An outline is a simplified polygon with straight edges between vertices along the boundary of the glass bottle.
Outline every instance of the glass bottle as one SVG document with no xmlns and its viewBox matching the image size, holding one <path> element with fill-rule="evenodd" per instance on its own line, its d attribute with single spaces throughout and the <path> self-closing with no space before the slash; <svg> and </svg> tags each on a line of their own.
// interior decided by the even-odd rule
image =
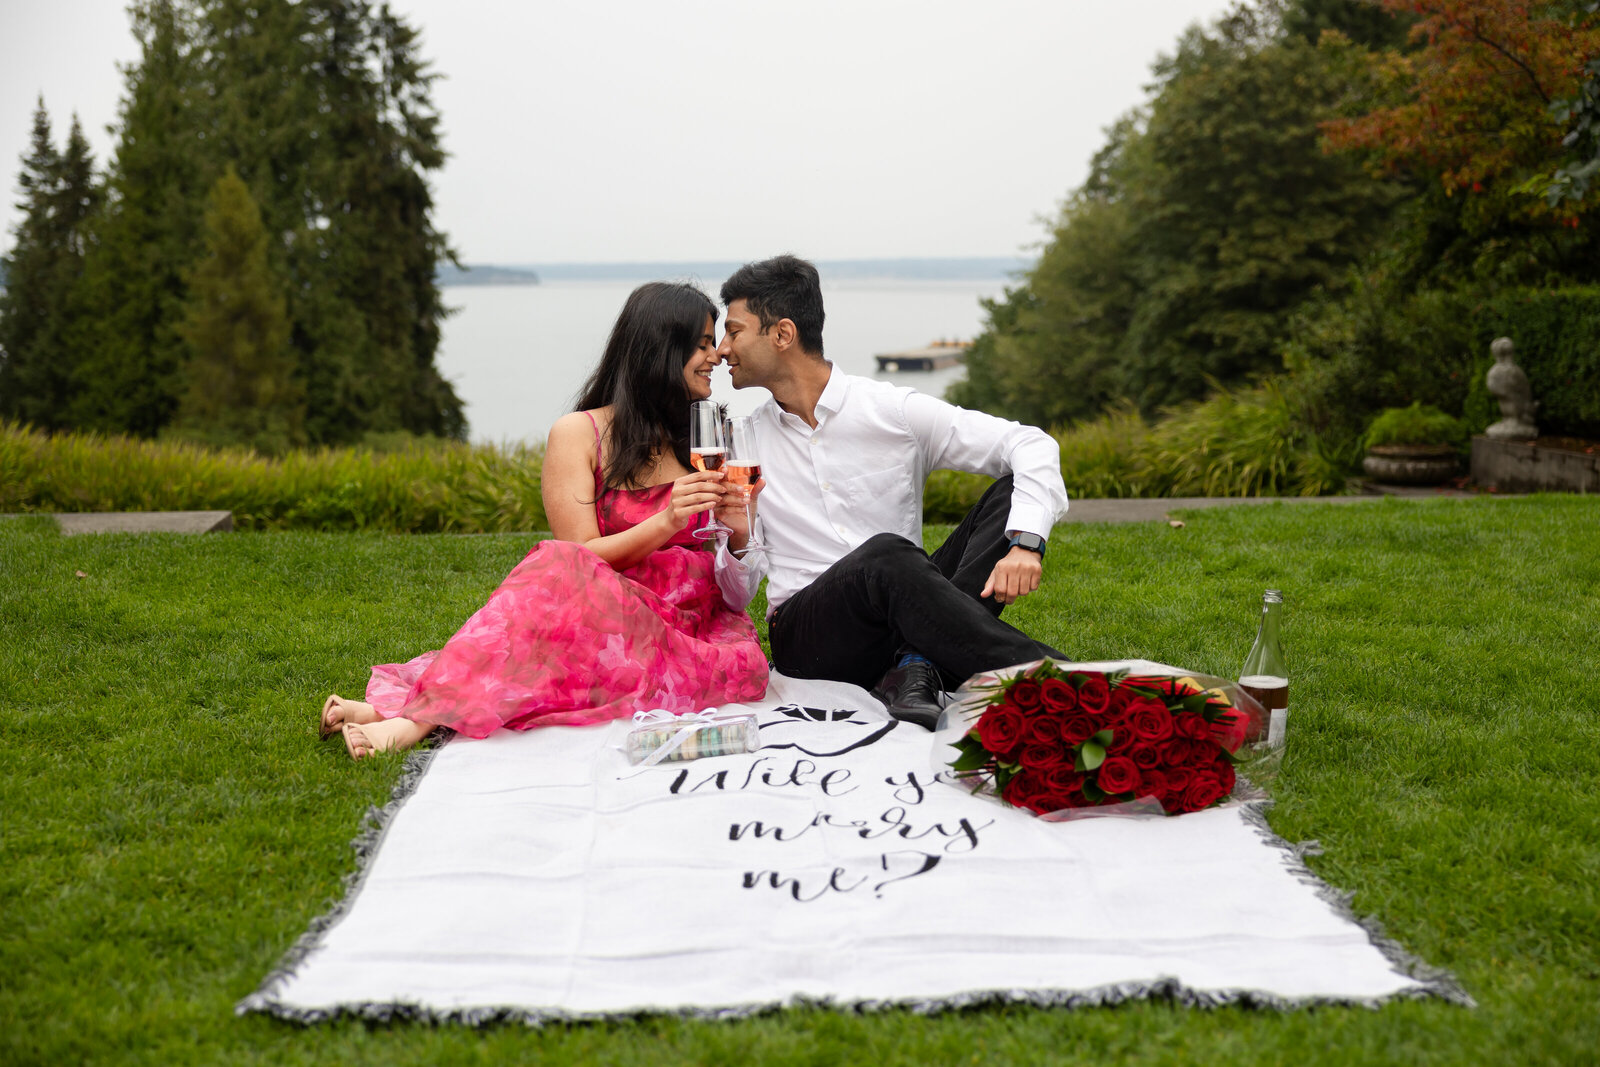
<svg viewBox="0 0 1600 1067">
<path fill-rule="evenodd" d="M 1263 595 L 1262 613 L 1257 636 L 1240 672 L 1239 687 L 1259 703 L 1266 713 L 1266 722 L 1253 722 L 1246 740 L 1266 742 L 1271 747 L 1282 746 L 1285 738 L 1288 700 L 1288 676 L 1281 647 L 1282 593 L 1274 589 L 1267 589 Z"/>
</svg>

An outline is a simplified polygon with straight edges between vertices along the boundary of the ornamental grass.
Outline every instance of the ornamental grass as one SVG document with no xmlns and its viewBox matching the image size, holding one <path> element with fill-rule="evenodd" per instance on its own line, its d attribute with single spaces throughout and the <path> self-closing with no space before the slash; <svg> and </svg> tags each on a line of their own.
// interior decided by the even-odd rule
<svg viewBox="0 0 1600 1067">
<path fill-rule="evenodd" d="M 433 441 L 406 441 L 390 452 L 364 447 L 296 451 L 272 459 L 244 449 L 210 449 L 192 444 L 88 433 L 46 434 L 10 423 L 0 423 L 0 512 L 68 512 L 179 510 L 230 510 L 237 529 L 372 530 L 386 532 L 495 532 L 541 530 L 547 526 L 540 494 L 542 449 L 521 445 L 472 445 Z"/>
</svg>

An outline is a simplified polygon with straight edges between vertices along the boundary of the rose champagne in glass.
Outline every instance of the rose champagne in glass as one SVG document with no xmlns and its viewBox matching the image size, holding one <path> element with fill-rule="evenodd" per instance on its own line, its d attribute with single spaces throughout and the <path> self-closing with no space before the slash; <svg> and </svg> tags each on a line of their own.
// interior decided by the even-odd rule
<svg viewBox="0 0 1600 1067">
<path fill-rule="evenodd" d="M 755 518 L 753 495 L 754 487 L 761 477 L 760 461 L 755 441 L 753 419 L 747 415 L 728 419 L 727 436 L 729 451 L 724 467 L 727 483 L 739 492 L 744 506 L 748 535 L 746 550 L 764 548 L 756 535 L 754 523 Z"/>
<path fill-rule="evenodd" d="M 691 404 L 690 417 L 690 461 L 695 468 L 705 472 L 722 470 L 728 453 L 726 433 L 721 406 L 711 401 L 697 401 Z M 706 524 L 693 532 L 694 536 L 704 539 L 714 538 L 720 533 L 732 533 L 731 529 L 717 520 L 713 509 Z"/>
</svg>

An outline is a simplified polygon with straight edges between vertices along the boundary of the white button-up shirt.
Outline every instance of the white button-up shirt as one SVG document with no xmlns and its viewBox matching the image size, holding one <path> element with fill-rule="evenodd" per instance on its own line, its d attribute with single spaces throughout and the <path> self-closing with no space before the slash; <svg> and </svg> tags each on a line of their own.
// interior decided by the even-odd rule
<svg viewBox="0 0 1600 1067">
<path fill-rule="evenodd" d="M 758 532 L 768 551 L 739 562 L 724 550 L 719 552 L 719 580 L 728 599 L 748 602 L 766 571 L 769 613 L 873 535 L 889 531 L 921 545 L 923 486 L 928 473 L 937 469 L 955 469 L 993 476 L 1014 475 L 1014 487 L 1007 529 L 1046 536 L 1068 505 L 1057 442 L 1040 429 L 958 407 L 908 388 L 839 372 L 835 367 L 815 407 L 816 428 L 769 400 L 754 414 L 753 424 L 765 486 L 758 500 Z"/>
</svg>

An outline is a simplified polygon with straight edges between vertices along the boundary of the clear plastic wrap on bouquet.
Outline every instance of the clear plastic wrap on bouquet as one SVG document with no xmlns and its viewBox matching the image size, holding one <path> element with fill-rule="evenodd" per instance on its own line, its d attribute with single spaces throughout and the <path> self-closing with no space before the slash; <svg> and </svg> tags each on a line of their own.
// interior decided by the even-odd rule
<svg viewBox="0 0 1600 1067">
<path fill-rule="evenodd" d="M 1276 771 L 1282 748 L 1265 746 L 1268 712 L 1232 680 L 1143 660 L 1060 662 L 1047 659 L 982 673 L 965 682 L 945 712 L 936 735 L 936 759 L 944 781 L 1056 821 L 1112 815 L 1180 814 L 1210 807 L 1232 797 L 1251 798 Z"/>
</svg>

